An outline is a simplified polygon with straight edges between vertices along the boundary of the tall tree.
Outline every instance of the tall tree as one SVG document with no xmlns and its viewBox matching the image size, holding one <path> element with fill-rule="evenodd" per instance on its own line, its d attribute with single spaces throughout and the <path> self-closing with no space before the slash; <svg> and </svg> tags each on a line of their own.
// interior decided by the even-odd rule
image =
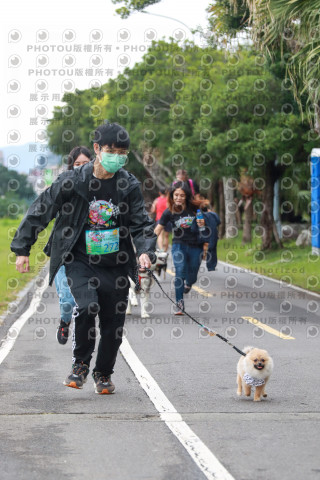
<svg viewBox="0 0 320 480">
<path fill-rule="evenodd" d="M 179 46 L 173 42 L 160 41 L 152 43 L 142 61 L 101 87 L 101 97 L 92 91 L 77 92 L 66 100 L 66 106 L 55 110 L 53 119 L 49 127 L 50 141 L 60 154 L 69 142 L 61 143 L 63 132 L 71 126 L 76 142 L 87 144 L 97 123 L 102 123 L 104 118 L 121 123 L 129 130 L 132 142 L 132 149 L 130 169 L 136 173 L 135 167 L 144 168 L 138 172 L 147 192 L 154 192 L 165 183 L 171 183 L 176 169 L 185 168 L 200 184 L 200 190 L 211 198 L 218 198 L 218 192 L 213 192 L 218 180 L 226 176 L 238 180 L 241 168 L 246 167 L 249 174 L 262 180 L 265 194 L 265 214 L 260 213 L 265 226 L 264 248 L 270 248 L 272 241 L 273 222 L 272 215 L 272 192 L 274 181 L 282 175 L 283 165 L 275 160 L 283 154 L 290 154 L 298 160 L 297 151 L 301 150 L 303 128 L 295 112 L 291 91 L 282 87 L 281 80 L 272 73 L 265 62 L 261 62 L 261 55 L 246 50 L 230 53 L 214 48 L 200 48 L 189 42 Z M 75 117 L 70 123 L 68 106 L 73 108 Z M 100 117 L 90 115 L 99 106 Z"/>
<path fill-rule="evenodd" d="M 273 75 L 266 65 L 261 65 L 259 56 L 252 52 L 244 51 L 223 56 L 221 51 L 207 70 L 205 78 L 206 84 L 199 80 L 199 86 L 207 89 L 205 97 L 199 93 L 199 101 L 195 101 L 195 80 L 187 84 L 185 90 L 186 97 L 179 100 L 180 108 L 184 109 L 186 115 L 181 120 L 181 142 L 185 148 L 189 148 L 188 156 L 191 163 L 201 164 L 201 178 L 214 169 L 215 175 L 239 178 L 240 169 L 246 167 L 248 173 L 256 178 L 256 188 L 263 191 L 263 208 L 258 209 L 263 228 L 262 249 L 271 248 L 274 237 L 281 244 L 274 228 L 273 213 L 273 190 L 275 181 L 282 176 L 284 169 L 283 164 L 277 162 L 277 158 L 285 154 L 294 156 L 296 162 L 300 160 L 296 151 L 301 151 L 303 142 L 302 135 L 307 129 L 301 125 L 299 116 L 295 113 L 294 108 L 286 109 L 286 105 L 292 105 L 293 100 L 287 91 L 281 88 L 281 80 Z M 190 118 L 186 125 L 182 125 L 185 118 Z M 178 148 L 178 144 L 170 146 L 172 150 Z M 189 131 L 189 123 L 194 125 Z"/>
</svg>

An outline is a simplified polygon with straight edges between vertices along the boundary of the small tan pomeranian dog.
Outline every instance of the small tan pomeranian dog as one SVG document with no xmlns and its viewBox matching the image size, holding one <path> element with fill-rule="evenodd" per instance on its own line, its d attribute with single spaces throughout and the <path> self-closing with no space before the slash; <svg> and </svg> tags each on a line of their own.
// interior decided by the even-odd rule
<svg viewBox="0 0 320 480">
<path fill-rule="evenodd" d="M 268 381 L 273 370 L 273 361 L 267 351 L 250 346 L 243 349 L 243 351 L 247 355 L 240 358 L 237 365 L 237 383 L 238 387 L 236 395 L 241 396 L 243 391 L 246 396 L 250 397 L 252 387 L 255 387 L 254 397 L 254 401 L 261 401 L 261 397 L 267 397 L 267 393 L 265 391 L 266 384 Z"/>
</svg>

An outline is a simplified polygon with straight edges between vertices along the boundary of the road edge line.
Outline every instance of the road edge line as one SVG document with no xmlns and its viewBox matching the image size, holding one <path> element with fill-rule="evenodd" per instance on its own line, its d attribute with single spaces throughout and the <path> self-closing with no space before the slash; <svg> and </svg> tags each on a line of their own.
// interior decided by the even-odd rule
<svg viewBox="0 0 320 480">
<path fill-rule="evenodd" d="M 243 271 L 243 273 L 247 273 L 253 275 L 258 276 L 270 281 L 298 291 L 320 298 L 320 294 L 311 291 L 295 285 L 289 284 L 280 280 L 258 273 L 244 267 L 242 267 L 235 265 L 219 260 L 218 262 L 218 266 L 220 264 Z"/>
<path fill-rule="evenodd" d="M 0 366 L 12 349 L 23 327 L 28 319 L 32 316 L 35 311 L 36 307 L 40 300 L 42 294 L 48 286 L 49 274 L 44 277 L 44 282 L 42 286 L 38 287 L 35 291 L 32 299 L 30 304 L 28 308 L 11 326 L 3 340 L 1 341 L 0 348 Z"/>
</svg>

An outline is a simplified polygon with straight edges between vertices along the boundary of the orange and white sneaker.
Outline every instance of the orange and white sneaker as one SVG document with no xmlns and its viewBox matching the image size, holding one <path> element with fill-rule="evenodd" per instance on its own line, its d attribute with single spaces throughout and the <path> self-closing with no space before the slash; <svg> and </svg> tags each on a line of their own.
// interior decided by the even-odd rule
<svg viewBox="0 0 320 480">
<path fill-rule="evenodd" d="M 179 300 L 176 305 L 178 305 L 175 308 L 174 315 L 184 315 L 184 302 L 183 300 Z"/>
<path fill-rule="evenodd" d="M 66 379 L 63 383 L 64 385 L 73 388 L 80 389 L 84 386 L 83 385 L 87 380 L 87 376 L 89 372 L 89 367 L 85 364 L 82 361 L 81 363 L 77 363 L 73 365 L 72 371 L 71 373 Z"/>
<path fill-rule="evenodd" d="M 92 377 L 93 375 L 95 392 L 98 394 L 111 394 L 115 391 L 115 386 L 111 380 L 111 376 L 106 376 L 99 372 L 93 372 Z"/>
</svg>

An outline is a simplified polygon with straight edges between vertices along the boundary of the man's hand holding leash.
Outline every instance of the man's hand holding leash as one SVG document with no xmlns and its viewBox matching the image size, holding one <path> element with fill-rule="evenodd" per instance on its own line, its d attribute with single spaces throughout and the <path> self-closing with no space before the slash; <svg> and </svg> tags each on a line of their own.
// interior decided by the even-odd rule
<svg viewBox="0 0 320 480">
<path fill-rule="evenodd" d="M 148 255 L 144 253 L 145 254 L 141 254 L 138 261 L 139 265 L 139 271 L 142 271 L 146 269 L 150 269 L 151 265 L 151 261 Z"/>
</svg>

